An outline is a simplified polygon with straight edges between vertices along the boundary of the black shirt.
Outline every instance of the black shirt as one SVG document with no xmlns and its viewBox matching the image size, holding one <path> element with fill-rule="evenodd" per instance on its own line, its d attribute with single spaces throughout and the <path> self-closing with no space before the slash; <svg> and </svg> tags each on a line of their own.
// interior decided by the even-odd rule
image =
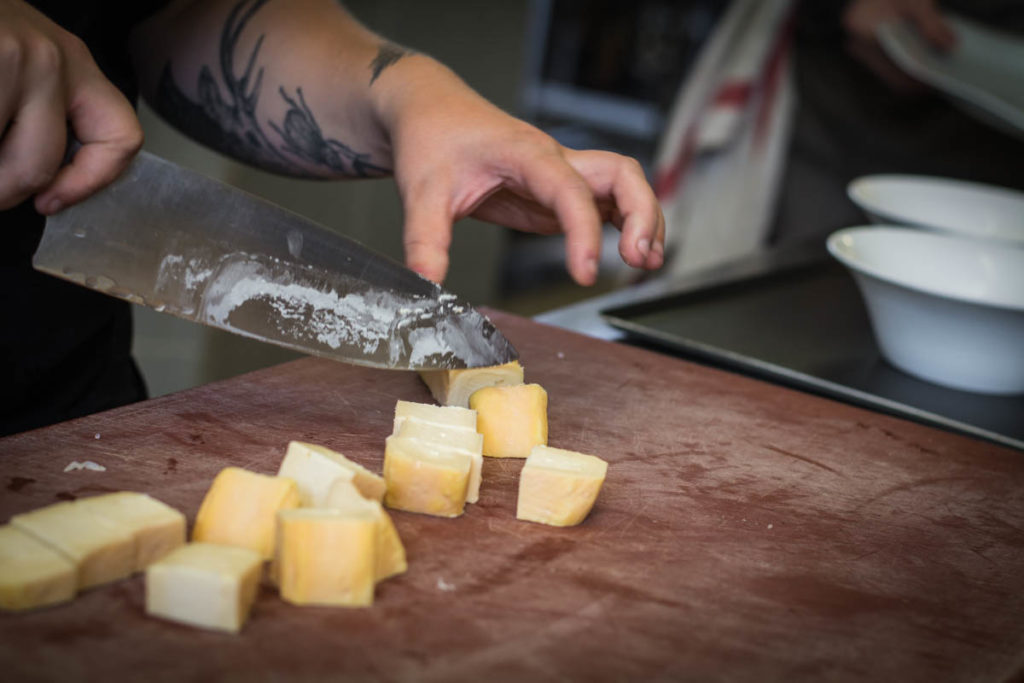
<svg viewBox="0 0 1024 683">
<path fill-rule="evenodd" d="M 31 268 L 31 258 L 41 238 L 44 221 L 29 201 L 11 210 L 0 212 L 0 382 L 0 435 L 15 433 L 145 399 L 144 383 L 131 357 L 131 311 L 127 303 L 37 272 Z M 136 80 L 126 51 L 131 27 L 166 3 L 155 0 L 125 4 L 88 0 L 65 2 L 38 0 L 30 3 L 64 28 L 83 39 L 103 73 L 134 102 L 137 95 Z"/>
</svg>

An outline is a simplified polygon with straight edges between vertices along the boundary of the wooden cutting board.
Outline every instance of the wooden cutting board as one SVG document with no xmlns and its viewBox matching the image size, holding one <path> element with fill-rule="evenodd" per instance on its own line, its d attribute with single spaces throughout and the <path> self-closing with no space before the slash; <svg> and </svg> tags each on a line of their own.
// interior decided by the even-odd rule
<svg viewBox="0 0 1024 683">
<path fill-rule="evenodd" d="M 1024 454 L 744 377 L 630 347 L 610 344 L 506 315 L 492 316 L 521 352 L 528 378 L 549 390 L 550 444 L 596 454 L 610 461 L 608 480 L 593 512 L 579 528 L 556 529 L 514 519 L 519 461 L 486 459 L 481 502 L 454 521 L 394 511 L 409 557 L 409 573 L 380 585 L 372 609 L 295 608 L 264 589 L 241 636 L 210 633 L 144 617 L 141 576 L 86 592 L 71 604 L 27 614 L 0 616 L 0 669 L 3 680 L 265 680 L 285 677 L 318 680 L 749 680 L 1005 681 L 1024 673 Z M 212 476 L 228 464 L 274 474 L 289 439 L 321 442 L 378 471 L 396 400 L 428 401 L 429 395 L 416 376 L 307 359 L 1 441 L 0 519 L 55 501 L 123 489 L 145 491 L 184 511 L 191 522 Z M 62 471 L 73 460 L 101 463 L 107 471 Z"/>
</svg>

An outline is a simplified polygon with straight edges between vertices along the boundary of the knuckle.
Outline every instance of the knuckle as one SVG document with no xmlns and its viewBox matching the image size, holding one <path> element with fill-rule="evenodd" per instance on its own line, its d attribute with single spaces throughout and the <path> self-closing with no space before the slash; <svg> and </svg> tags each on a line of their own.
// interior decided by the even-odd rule
<svg viewBox="0 0 1024 683">
<path fill-rule="evenodd" d="M 644 175 L 644 169 L 640 162 L 635 158 L 628 156 L 623 156 L 622 159 L 625 170 L 630 173 L 635 174 Z"/>
<path fill-rule="evenodd" d="M 123 139 L 124 159 L 125 162 L 129 161 L 135 154 L 139 152 L 143 145 L 145 140 L 144 132 L 136 119 L 129 128 L 125 131 Z"/>
<path fill-rule="evenodd" d="M 25 52 L 23 44 L 16 36 L 9 34 L 2 34 L 0 37 L 0 65 L 3 65 L 3 70 L 8 73 L 16 73 L 21 70 L 25 60 Z"/>
<path fill-rule="evenodd" d="M 40 38 L 32 41 L 26 48 L 26 63 L 38 74 L 43 75 L 50 74 L 60 71 L 63 67 L 63 54 L 60 47 L 49 39 Z"/>
</svg>

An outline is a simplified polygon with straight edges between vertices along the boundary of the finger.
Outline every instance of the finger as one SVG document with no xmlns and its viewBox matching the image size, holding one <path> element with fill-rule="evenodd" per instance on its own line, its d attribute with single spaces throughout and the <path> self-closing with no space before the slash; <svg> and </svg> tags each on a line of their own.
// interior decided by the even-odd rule
<svg viewBox="0 0 1024 683">
<path fill-rule="evenodd" d="M 522 161 L 525 174 L 522 180 L 535 199 L 542 205 L 555 212 L 566 236 L 566 251 L 567 267 L 574 280 L 582 285 L 592 285 L 596 280 L 601 244 L 601 221 L 595 203 L 594 196 L 584 178 L 560 155 L 553 154 Z"/>
<path fill-rule="evenodd" d="M 659 204 L 657 212 L 658 225 L 655 238 L 652 243 L 651 250 L 646 262 L 645 267 L 652 270 L 659 268 L 664 265 L 665 255 L 666 225 L 664 214 Z"/>
<path fill-rule="evenodd" d="M 0 39 L 0 140 L 13 116 L 21 96 L 21 88 L 18 76 L 17 62 L 20 58 L 18 46 L 7 46 L 4 41 Z"/>
<path fill-rule="evenodd" d="M 952 49 L 956 42 L 955 34 L 932 0 L 923 0 L 912 4 L 906 9 L 906 15 L 917 27 L 926 40 L 935 47 L 945 51 Z"/>
<path fill-rule="evenodd" d="M 59 170 L 53 181 L 36 199 L 36 209 L 42 213 L 50 214 L 84 199 L 111 182 L 124 170 L 141 147 L 143 139 L 142 130 L 134 111 L 126 98 L 97 72 L 97 76 L 78 81 L 73 87 L 69 100 L 68 118 L 72 129 L 81 146 L 70 163 Z"/>
<path fill-rule="evenodd" d="M 43 77 L 34 87 L 29 97 L 16 112 L 0 144 L 0 210 L 13 207 L 50 184 L 63 158 L 66 133 L 64 114 L 64 103 L 56 79 Z"/>
<path fill-rule="evenodd" d="M 608 152 L 585 151 L 567 153 L 567 158 L 586 181 L 598 199 L 611 197 L 621 218 L 621 235 L 619 250 L 624 261 L 632 267 L 646 267 L 652 252 L 652 247 L 658 238 L 660 207 L 639 163 L 630 158 Z"/>
<path fill-rule="evenodd" d="M 449 261 L 449 251 L 452 235 L 452 218 L 447 208 L 446 199 L 450 195 L 435 184 L 402 195 L 405 215 L 403 237 L 406 266 L 433 282 L 442 283 L 447 272 Z"/>
</svg>

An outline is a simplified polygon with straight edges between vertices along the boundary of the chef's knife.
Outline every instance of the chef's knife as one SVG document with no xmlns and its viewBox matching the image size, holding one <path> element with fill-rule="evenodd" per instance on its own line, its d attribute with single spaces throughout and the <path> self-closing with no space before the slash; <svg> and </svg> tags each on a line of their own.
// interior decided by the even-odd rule
<svg viewBox="0 0 1024 683">
<path fill-rule="evenodd" d="M 518 353 L 486 317 L 435 284 L 349 238 L 242 191 L 142 151 L 118 180 L 88 199 L 48 218 L 33 264 L 36 269 L 159 311 L 310 354 L 373 367 L 408 369 L 437 369 L 498 365 L 515 359 Z"/>
</svg>

